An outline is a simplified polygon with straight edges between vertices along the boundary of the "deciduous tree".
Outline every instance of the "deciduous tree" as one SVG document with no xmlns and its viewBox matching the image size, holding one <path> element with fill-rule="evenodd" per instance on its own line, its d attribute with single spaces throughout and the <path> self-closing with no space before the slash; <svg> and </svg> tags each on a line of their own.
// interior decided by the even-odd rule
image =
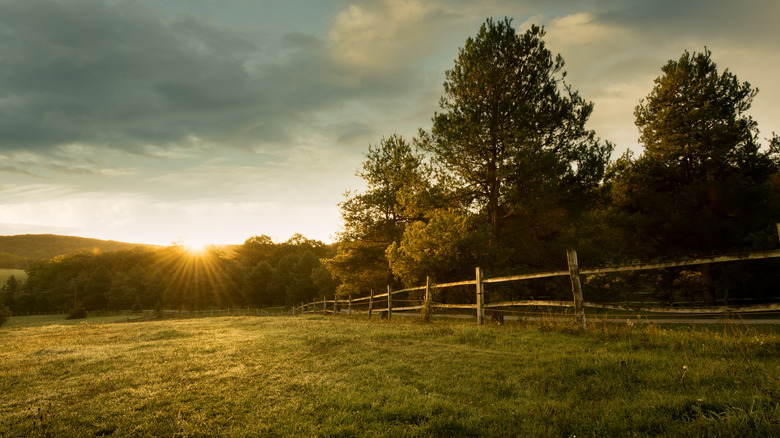
<svg viewBox="0 0 780 438">
<path fill-rule="evenodd" d="M 387 246 L 400 239 L 406 226 L 420 216 L 420 206 L 413 201 L 430 189 L 422 156 L 413 152 L 411 145 L 399 135 L 392 135 L 375 146 L 370 145 L 362 170 L 357 173 L 367 184 L 366 190 L 359 193 L 348 193 L 345 201 L 340 204 L 344 225 L 336 255 L 326 261 L 328 268 L 333 276 L 341 282 L 338 291 L 342 296 L 350 293 L 365 294 L 371 289 L 383 290 L 385 285 L 394 283 L 385 253 Z"/>
</svg>

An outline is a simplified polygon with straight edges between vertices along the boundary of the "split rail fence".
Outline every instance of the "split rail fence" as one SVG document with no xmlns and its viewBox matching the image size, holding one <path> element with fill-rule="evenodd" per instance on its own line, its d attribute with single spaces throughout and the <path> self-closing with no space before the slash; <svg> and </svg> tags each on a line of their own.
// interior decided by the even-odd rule
<svg viewBox="0 0 780 438">
<path fill-rule="evenodd" d="M 360 307 L 367 306 L 368 318 L 377 313 L 390 320 L 395 312 L 420 311 L 424 318 L 429 317 L 434 309 L 456 309 L 476 311 L 477 324 L 484 324 L 486 310 L 495 311 L 508 308 L 533 306 L 573 308 L 575 321 L 582 327 L 586 326 L 584 307 L 590 308 L 674 314 L 679 315 L 712 315 L 756 312 L 771 313 L 780 313 L 780 303 L 745 306 L 675 307 L 643 307 L 593 303 L 584 301 L 582 286 L 580 276 L 585 275 L 628 272 L 690 266 L 714 263 L 780 258 L 780 250 L 775 250 L 697 258 L 677 261 L 581 269 L 578 262 L 576 250 L 567 249 L 568 270 L 552 271 L 483 279 L 482 269 L 477 266 L 474 280 L 437 284 L 432 284 L 430 277 L 426 279 L 426 285 L 392 291 L 389 285 L 386 293 L 378 294 L 371 293 L 367 296 L 353 299 L 351 295 L 345 300 L 334 296 L 331 300 L 324 299 L 303 304 L 293 309 L 293 314 L 314 313 L 341 313 L 345 311 L 350 315 Z M 485 285 L 490 284 L 537 279 L 568 276 L 571 282 L 573 301 L 518 300 L 494 302 L 489 303 L 485 301 Z M 433 302 L 432 289 L 474 285 L 476 304 L 446 304 Z M 392 296 L 416 291 L 424 291 L 423 298 L 416 300 L 394 300 Z"/>
</svg>

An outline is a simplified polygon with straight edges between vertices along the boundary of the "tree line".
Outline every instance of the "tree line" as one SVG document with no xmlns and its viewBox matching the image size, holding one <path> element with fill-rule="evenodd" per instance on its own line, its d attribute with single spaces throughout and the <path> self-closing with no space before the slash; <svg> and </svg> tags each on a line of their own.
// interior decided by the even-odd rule
<svg viewBox="0 0 780 438">
<path fill-rule="evenodd" d="M 544 29 L 535 25 L 519 34 L 507 19 L 486 21 L 459 51 L 453 68 L 447 71 L 439 111 L 432 116 L 432 126 L 408 140 L 394 133 L 369 146 L 358 175 L 366 181 L 366 190 L 348 192 L 340 206 L 343 222 L 338 241 L 330 246 L 298 235 L 279 245 L 266 236 L 254 236 L 229 255 L 213 249 L 197 257 L 176 246 L 159 250 L 141 249 L 101 254 L 77 254 L 39 261 L 28 269 L 29 279 L 22 285 L 7 283 L 0 297 L 14 311 L 61 309 L 77 302 L 88 308 L 251 306 L 292 305 L 333 294 L 363 296 L 373 291 L 423 284 L 427 275 L 440 282 L 470 278 L 478 265 L 490 276 L 566 268 L 565 249 L 573 246 L 590 266 L 699 256 L 776 248 L 780 198 L 780 140 L 775 134 L 762 142 L 757 124 L 747 113 L 758 90 L 728 70 L 718 70 L 710 51 L 687 52 L 665 64 L 646 98 L 637 103 L 634 113 L 642 150 L 638 155 L 629 150 L 611 162 L 614 146 L 586 127 L 594 107 L 567 82 L 564 59 L 547 49 Z M 754 262 L 588 277 L 589 299 L 617 300 L 641 292 L 669 302 L 698 300 L 708 304 L 745 297 L 774 297 L 780 274 L 773 262 Z M 490 289 L 495 297 L 546 296 L 567 298 L 569 289 L 558 278 Z M 437 299 L 447 302 L 469 299 L 456 289 Z"/>
<path fill-rule="evenodd" d="M 2 287 L 1 302 L 15 314 L 54 311 L 64 312 L 77 307 L 87 310 L 129 310 L 176 308 L 198 309 L 234 307 L 260 307 L 296 305 L 322 295 L 333 294 L 336 286 L 320 260 L 333 254 L 333 246 L 297 235 L 282 243 L 274 243 L 267 235 L 251 237 L 232 251 L 224 251 L 212 246 L 201 252 L 193 252 L 179 244 L 160 249 L 146 247 L 96 254 L 85 251 L 34 262 L 27 270 L 28 278 L 22 285 L 13 277 Z"/>
<path fill-rule="evenodd" d="M 370 146 L 359 175 L 367 182 L 367 190 L 348 194 L 341 205 L 344 227 L 335 257 L 324 261 L 339 284 L 339 293 L 365 294 L 371 290 L 424 284 L 426 275 L 445 282 L 472 277 L 474 266 L 482 266 L 490 276 L 566 268 L 565 249 L 573 246 L 590 266 L 701 256 L 778 247 L 775 224 L 780 216 L 780 142 L 775 134 L 762 145 L 757 124 L 747 113 L 758 90 L 729 71 L 719 71 L 709 51 L 687 53 L 665 64 L 650 93 L 636 105 L 635 114 L 642 151 L 638 156 L 630 151 L 610 162 L 614 146 L 585 127 L 594 107 L 567 82 L 563 58 L 546 48 L 544 28 L 536 26 L 518 34 L 508 18 L 497 22 L 489 18 L 459 52 L 453 69 L 447 71 L 439 111 L 432 118 L 432 127 L 409 140 L 393 134 Z M 714 304 L 718 299 L 776 296 L 777 270 L 771 261 L 717 265 L 702 264 L 699 269 L 669 269 L 658 272 L 589 277 L 589 297 L 615 301 L 640 290 L 670 302 L 685 300 Z M 568 296 L 568 289 L 557 279 L 502 290 L 498 287 L 493 294 Z"/>
</svg>

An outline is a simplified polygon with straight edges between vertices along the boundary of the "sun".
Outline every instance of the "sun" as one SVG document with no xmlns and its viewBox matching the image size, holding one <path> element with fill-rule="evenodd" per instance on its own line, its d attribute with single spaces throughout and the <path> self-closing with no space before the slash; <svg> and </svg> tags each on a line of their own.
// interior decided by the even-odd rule
<svg viewBox="0 0 780 438">
<path fill-rule="evenodd" d="M 194 245 L 190 244 L 186 244 L 185 246 L 184 244 L 184 249 L 189 253 L 193 255 L 201 255 L 205 253 L 210 245 L 208 244 L 196 244 Z"/>
<path fill-rule="evenodd" d="M 173 242 L 174 245 L 179 247 L 183 249 L 187 252 L 193 255 L 202 255 L 206 253 L 210 247 L 214 246 L 213 242 L 209 241 L 205 239 L 197 239 L 189 237 L 179 236 L 176 241 Z"/>
</svg>

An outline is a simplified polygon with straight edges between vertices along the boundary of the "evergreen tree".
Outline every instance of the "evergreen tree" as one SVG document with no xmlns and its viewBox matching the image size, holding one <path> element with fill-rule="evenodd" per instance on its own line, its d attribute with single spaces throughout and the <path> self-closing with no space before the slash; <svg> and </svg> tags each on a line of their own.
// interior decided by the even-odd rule
<svg viewBox="0 0 780 438">
<path fill-rule="evenodd" d="M 635 109 L 636 124 L 640 130 L 644 153 L 636 159 L 627 153 L 612 167 L 607 183 L 614 209 L 609 217 L 623 232 L 622 241 L 628 251 L 643 251 L 645 259 L 652 256 L 681 257 L 699 256 L 765 247 L 776 240 L 774 225 L 778 216 L 778 197 L 770 182 L 778 170 L 777 138 L 772 139 L 768 149 L 761 150 L 756 123 L 747 113 L 758 90 L 726 70 L 720 74 L 708 51 L 701 53 L 685 53 L 677 60 L 671 60 L 662 69 L 663 75 L 657 78 L 653 90 Z M 711 305 L 715 303 L 713 267 L 705 263 L 700 270 L 704 300 Z"/>
<path fill-rule="evenodd" d="M 498 257 L 496 264 L 538 263 L 548 242 L 567 232 L 586 204 L 584 199 L 600 182 L 612 148 L 611 144 L 599 142 L 585 126 L 593 107 L 565 82 L 564 62 L 560 55 L 554 57 L 543 41 L 545 31 L 534 25 L 523 34 L 517 34 L 509 18 L 498 22 L 488 19 L 481 27 L 477 36 L 466 41 L 465 47 L 460 50 L 453 69 L 446 72 L 445 94 L 440 103 L 443 112 L 435 114 L 431 134 L 421 133 L 422 147 L 434 154 L 434 158 L 447 172 L 470 208 L 479 211 L 490 229 L 490 243 Z"/>
<path fill-rule="evenodd" d="M 2 326 L 8 319 L 11 315 L 11 312 L 7 304 L 14 297 L 16 293 L 18 288 L 18 284 L 14 276 L 12 274 L 7 281 L 0 291 L 0 326 Z"/>
</svg>

